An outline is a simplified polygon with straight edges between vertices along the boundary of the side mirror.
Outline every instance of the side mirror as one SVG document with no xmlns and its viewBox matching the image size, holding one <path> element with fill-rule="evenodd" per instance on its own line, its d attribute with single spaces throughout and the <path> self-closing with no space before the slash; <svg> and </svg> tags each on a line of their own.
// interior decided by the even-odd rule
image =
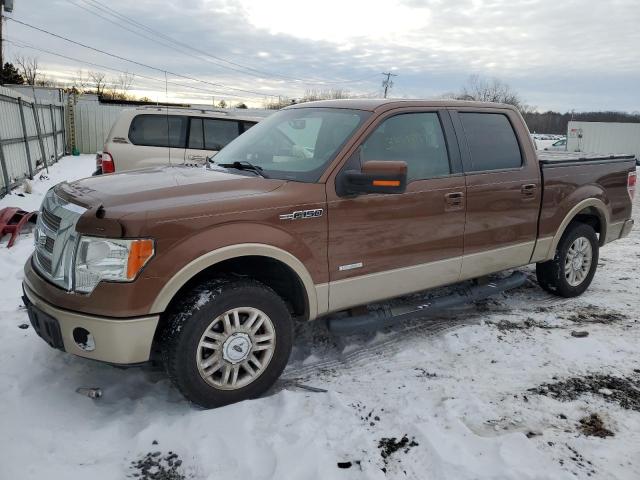
<svg viewBox="0 0 640 480">
<path fill-rule="evenodd" d="M 339 175 L 336 187 L 339 195 L 343 196 L 372 193 L 387 194 L 395 194 L 405 192 L 407 181 L 407 164 L 403 161 L 372 161 L 364 162 L 360 171 L 354 170 L 348 170 L 344 171 Z"/>
</svg>

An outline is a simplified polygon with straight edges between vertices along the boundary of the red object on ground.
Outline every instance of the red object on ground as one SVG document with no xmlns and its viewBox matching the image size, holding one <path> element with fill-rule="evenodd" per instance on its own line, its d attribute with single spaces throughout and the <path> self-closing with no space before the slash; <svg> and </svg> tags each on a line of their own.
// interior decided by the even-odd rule
<svg viewBox="0 0 640 480">
<path fill-rule="evenodd" d="M 0 239 L 7 234 L 11 234 L 11 237 L 7 246 L 7 248 L 11 248 L 22 229 L 31 219 L 38 212 L 27 212 L 16 207 L 7 207 L 0 210 Z"/>
</svg>

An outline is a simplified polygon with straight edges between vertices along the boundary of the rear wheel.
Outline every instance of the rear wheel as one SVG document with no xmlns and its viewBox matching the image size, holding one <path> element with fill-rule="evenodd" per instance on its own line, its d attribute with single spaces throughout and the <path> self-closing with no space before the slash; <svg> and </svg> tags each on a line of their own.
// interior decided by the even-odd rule
<svg viewBox="0 0 640 480">
<path fill-rule="evenodd" d="M 568 226 L 559 243 L 553 260 L 536 264 L 536 272 L 538 281 L 542 288 L 554 294 L 565 297 L 573 297 L 582 294 L 589 286 L 594 276 L 597 267 L 599 252 L 598 238 L 593 228 L 589 225 L 581 223 L 573 223 Z"/>
<path fill-rule="evenodd" d="M 163 354 L 165 366 L 172 381 L 186 398 L 204 407 L 211 408 L 255 397 L 263 393 L 277 380 L 287 363 L 292 345 L 292 318 L 284 302 L 273 290 L 261 283 L 251 280 L 216 279 L 199 286 L 179 303 L 163 332 Z"/>
</svg>

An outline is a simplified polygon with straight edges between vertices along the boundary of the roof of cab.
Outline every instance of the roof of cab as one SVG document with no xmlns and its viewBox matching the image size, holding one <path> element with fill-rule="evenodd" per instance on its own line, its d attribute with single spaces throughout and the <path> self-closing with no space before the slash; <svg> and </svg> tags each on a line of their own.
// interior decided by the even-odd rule
<svg viewBox="0 0 640 480">
<path fill-rule="evenodd" d="M 377 111 L 403 107 L 461 107 L 484 108 L 504 108 L 514 110 L 516 109 L 511 105 L 496 103 L 459 100 L 446 100 L 398 99 L 339 99 L 335 100 L 322 100 L 297 104 L 286 107 L 287 109 L 302 108 L 335 108 L 354 109 L 370 111 Z"/>
</svg>

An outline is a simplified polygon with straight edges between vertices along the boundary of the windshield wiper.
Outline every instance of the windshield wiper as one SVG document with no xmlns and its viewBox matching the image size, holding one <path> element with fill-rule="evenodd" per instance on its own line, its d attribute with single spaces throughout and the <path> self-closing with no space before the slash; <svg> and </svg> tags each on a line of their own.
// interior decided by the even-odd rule
<svg viewBox="0 0 640 480">
<path fill-rule="evenodd" d="M 247 161 L 235 161 L 231 163 L 213 163 L 216 165 L 226 168 L 234 168 L 234 169 L 251 171 L 255 173 L 263 178 L 269 178 L 264 172 L 262 167 L 253 164 Z"/>
</svg>

